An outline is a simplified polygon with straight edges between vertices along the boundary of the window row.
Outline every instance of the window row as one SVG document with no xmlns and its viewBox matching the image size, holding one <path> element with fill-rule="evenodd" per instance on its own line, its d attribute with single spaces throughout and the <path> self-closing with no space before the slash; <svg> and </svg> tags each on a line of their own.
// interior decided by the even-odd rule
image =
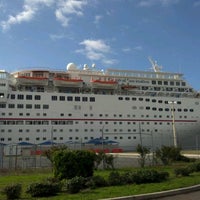
<svg viewBox="0 0 200 200">
<path fill-rule="evenodd" d="M 86 97 L 74 96 L 76 97 L 70 96 L 65 97 L 67 96 L 56 96 L 54 95 L 51 97 L 52 101 L 59 101 L 57 100 L 62 101 L 72 101 L 81 102 L 79 101 L 85 102 L 89 102 L 87 101 L 91 102 L 95 102 L 95 97 Z"/>
</svg>

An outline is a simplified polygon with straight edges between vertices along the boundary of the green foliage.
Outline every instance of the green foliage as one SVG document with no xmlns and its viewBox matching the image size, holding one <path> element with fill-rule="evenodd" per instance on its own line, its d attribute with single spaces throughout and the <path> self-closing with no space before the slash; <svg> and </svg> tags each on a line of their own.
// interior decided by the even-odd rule
<svg viewBox="0 0 200 200">
<path fill-rule="evenodd" d="M 71 179 L 67 181 L 67 190 L 70 194 L 74 194 L 77 193 L 82 189 L 86 187 L 85 185 L 86 181 L 86 180 L 85 178 L 76 176 L 77 177 L 74 177 Z"/>
<path fill-rule="evenodd" d="M 69 150 L 63 149 L 65 150 L 59 150 L 54 152 L 53 157 L 53 161 L 54 173 L 55 177 L 59 178 L 60 179 L 70 179 L 77 176 L 85 177 L 89 177 L 93 175 L 94 165 L 95 157 L 95 153 L 89 151 L 79 150 Z"/>
<path fill-rule="evenodd" d="M 22 188 L 21 184 L 10 184 L 12 185 L 7 185 L 7 186 L 3 188 L 2 193 L 6 195 L 7 199 L 8 200 L 19 199 L 21 195 Z"/>
<path fill-rule="evenodd" d="M 160 159 L 164 165 L 167 165 L 174 161 L 180 161 L 184 159 L 185 157 L 181 155 L 181 149 L 176 147 L 170 146 L 162 146 L 161 149 L 157 149 L 156 152 L 156 157 Z"/>
<path fill-rule="evenodd" d="M 114 169 L 114 159 L 113 155 L 106 154 L 105 152 L 101 151 L 97 154 L 96 153 L 95 164 L 95 169 L 98 169 L 99 166 L 102 162 L 103 168 L 104 169 Z"/>
<path fill-rule="evenodd" d="M 46 181 L 47 182 L 34 183 L 30 184 L 27 189 L 26 192 L 27 193 L 31 195 L 33 197 L 45 197 L 58 195 L 56 194 L 61 191 L 61 186 L 59 182 L 52 182 L 54 181 L 50 182 Z"/>
<path fill-rule="evenodd" d="M 141 167 L 144 167 L 145 165 L 146 158 L 147 154 L 151 153 L 150 152 L 150 149 L 146 147 L 139 144 L 138 144 L 136 149 L 137 153 L 139 153 L 140 156 L 139 161 Z"/>
<path fill-rule="evenodd" d="M 121 176 L 119 172 L 117 171 L 113 171 L 111 172 L 110 173 L 108 179 L 108 181 L 109 185 L 116 186 L 117 185 L 121 185 L 122 184 L 121 180 Z"/>
<path fill-rule="evenodd" d="M 193 163 L 188 166 L 191 172 L 200 172 L 200 162 L 195 162 Z"/>
<path fill-rule="evenodd" d="M 190 168 L 188 167 L 178 167 L 180 168 L 176 168 L 174 171 L 174 172 L 176 176 L 176 177 L 181 176 L 189 176 L 191 172 Z"/>
<path fill-rule="evenodd" d="M 105 179 L 103 179 L 105 178 L 99 175 L 97 175 L 92 177 L 88 180 L 87 185 L 88 186 L 94 188 L 100 187 L 104 187 L 108 185 Z"/>
</svg>

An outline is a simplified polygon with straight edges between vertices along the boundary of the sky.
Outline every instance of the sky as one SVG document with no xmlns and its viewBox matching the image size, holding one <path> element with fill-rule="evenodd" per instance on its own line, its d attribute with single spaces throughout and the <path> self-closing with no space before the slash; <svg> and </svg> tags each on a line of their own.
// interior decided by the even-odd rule
<svg viewBox="0 0 200 200">
<path fill-rule="evenodd" d="M 135 70 L 151 70 L 151 64 L 148 59 L 149 55 L 162 66 L 162 71 L 183 73 L 185 78 L 196 90 L 200 90 L 200 0 L 0 0 L 0 68 L 10 72 L 23 69 L 39 68 L 65 70 L 67 64 L 72 62 L 76 64 L 78 68 L 82 68 L 85 63 L 90 66 L 94 63 L 98 70 L 106 70 L 107 68 Z"/>
</svg>

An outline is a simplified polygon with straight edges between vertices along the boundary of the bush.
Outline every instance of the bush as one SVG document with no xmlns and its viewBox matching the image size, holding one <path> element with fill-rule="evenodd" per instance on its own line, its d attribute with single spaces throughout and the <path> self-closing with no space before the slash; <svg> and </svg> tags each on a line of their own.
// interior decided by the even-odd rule
<svg viewBox="0 0 200 200">
<path fill-rule="evenodd" d="M 33 197 L 45 197 L 58 195 L 57 194 L 59 191 L 60 193 L 61 187 L 60 183 L 54 182 L 56 183 L 46 182 L 43 182 L 39 183 L 33 183 L 29 185 L 26 191 L 26 193 L 30 194 Z"/>
<path fill-rule="evenodd" d="M 199 172 L 200 170 L 200 162 L 193 162 L 195 163 L 191 164 L 188 166 L 191 172 Z"/>
<path fill-rule="evenodd" d="M 186 159 L 185 157 L 181 156 L 181 152 L 180 154 L 181 149 L 176 147 L 170 146 L 172 147 L 168 146 L 162 146 L 161 149 L 157 149 L 156 152 L 156 157 L 160 159 L 164 165 L 167 165 L 174 161 L 180 161 L 182 159 Z"/>
<path fill-rule="evenodd" d="M 63 149 L 65 150 L 59 150 L 54 152 L 53 156 L 52 160 L 53 158 L 54 175 L 61 180 L 62 179 L 70 179 L 77 176 L 86 177 L 91 177 L 93 174 L 94 167 L 95 153 L 93 152 L 88 151 L 84 150 L 69 150 Z"/>
<path fill-rule="evenodd" d="M 3 187 L 2 193 L 5 194 L 8 200 L 17 199 L 19 199 L 21 195 L 22 188 L 21 184 L 13 184 L 9 185 L 4 188 Z"/>
<path fill-rule="evenodd" d="M 118 185 L 122 185 L 121 178 L 121 177 L 120 173 L 116 171 L 111 171 L 113 172 L 110 172 L 108 179 L 108 181 L 109 185 L 114 186 Z"/>
<path fill-rule="evenodd" d="M 179 167 L 181 168 L 176 168 L 174 171 L 174 172 L 177 177 L 180 176 L 189 176 L 191 172 L 189 168 L 187 167 Z"/>
<path fill-rule="evenodd" d="M 85 178 L 76 176 L 77 177 L 74 177 L 71 179 L 67 181 L 67 191 L 72 194 L 77 193 L 82 189 L 84 189 L 86 187 L 85 183 L 86 185 L 86 180 Z"/>
</svg>

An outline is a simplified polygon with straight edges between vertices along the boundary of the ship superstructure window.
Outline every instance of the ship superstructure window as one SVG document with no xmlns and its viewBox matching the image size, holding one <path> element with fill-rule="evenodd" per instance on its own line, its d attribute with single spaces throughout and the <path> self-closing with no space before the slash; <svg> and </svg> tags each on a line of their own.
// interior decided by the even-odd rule
<svg viewBox="0 0 200 200">
<path fill-rule="evenodd" d="M 133 96 L 132 100 L 135 101 L 138 99 L 134 97 Z"/>
<path fill-rule="evenodd" d="M 164 85 L 168 85 L 168 81 L 164 81 Z"/>
<path fill-rule="evenodd" d="M 60 96 L 60 101 L 65 101 L 65 96 Z"/>
<path fill-rule="evenodd" d="M 26 104 L 26 109 L 32 109 L 32 104 Z"/>
<path fill-rule="evenodd" d="M 32 100 L 32 95 L 26 95 L 26 100 Z"/>
<path fill-rule="evenodd" d="M 18 94 L 17 98 L 23 100 L 24 99 L 24 95 L 20 94 Z"/>
<path fill-rule="evenodd" d="M 80 97 L 75 97 L 75 101 L 80 101 Z"/>
<path fill-rule="evenodd" d="M 68 96 L 67 99 L 67 101 L 73 101 L 73 97 L 72 96 Z"/>
<path fill-rule="evenodd" d="M 15 95 L 13 94 L 12 93 L 10 97 L 12 98 L 10 99 L 15 99 Z"/>
<path fill-rule="evenodd" d="M 57 101 L 57 96 L 52 96 L 52 101 Z"/>
<path fill-rule="evenodd" d="M 23 109 L 24 107 L 24 105 L 22 104 L 17 104 L 17 108 L 19 109 Z"/>
<path fill-rule="evenodd" d="M 118 97 L 119 100 L 123 100 L 123 97 Z"/>
<path fill-rule="evenodd" d="M 84 102 L 88 101 L 88 98 L 86 97 L 82 97 L 82 101 Z"/>
<path fill-rule="evenodd" d="M 8 108 L 15 108 L 15 104 L 8 104 Z"/>
<path fill-rule="evenodd" d="M 41 100 L 41 96 L 39 95 L 35 95 L 35 100 Z"/>
<path fill-rule="evenodd" d="M 6 108 L 6 104 L 0 104 L 0 108 Z"/>
<path fill-rule="evenodd" d="M 40 104 L 35 104 L 35 109 L 40 109 Z"/>
<path fill-rule="evenodd" d="M 49 105 L 45 104 L 43 105 L 43 109 L 49 109 Z"/>
<path fill-rule="evenodd" d="M 90 97 L 90 102 L 95 102 L 95 97 Z"/>
</svg>

